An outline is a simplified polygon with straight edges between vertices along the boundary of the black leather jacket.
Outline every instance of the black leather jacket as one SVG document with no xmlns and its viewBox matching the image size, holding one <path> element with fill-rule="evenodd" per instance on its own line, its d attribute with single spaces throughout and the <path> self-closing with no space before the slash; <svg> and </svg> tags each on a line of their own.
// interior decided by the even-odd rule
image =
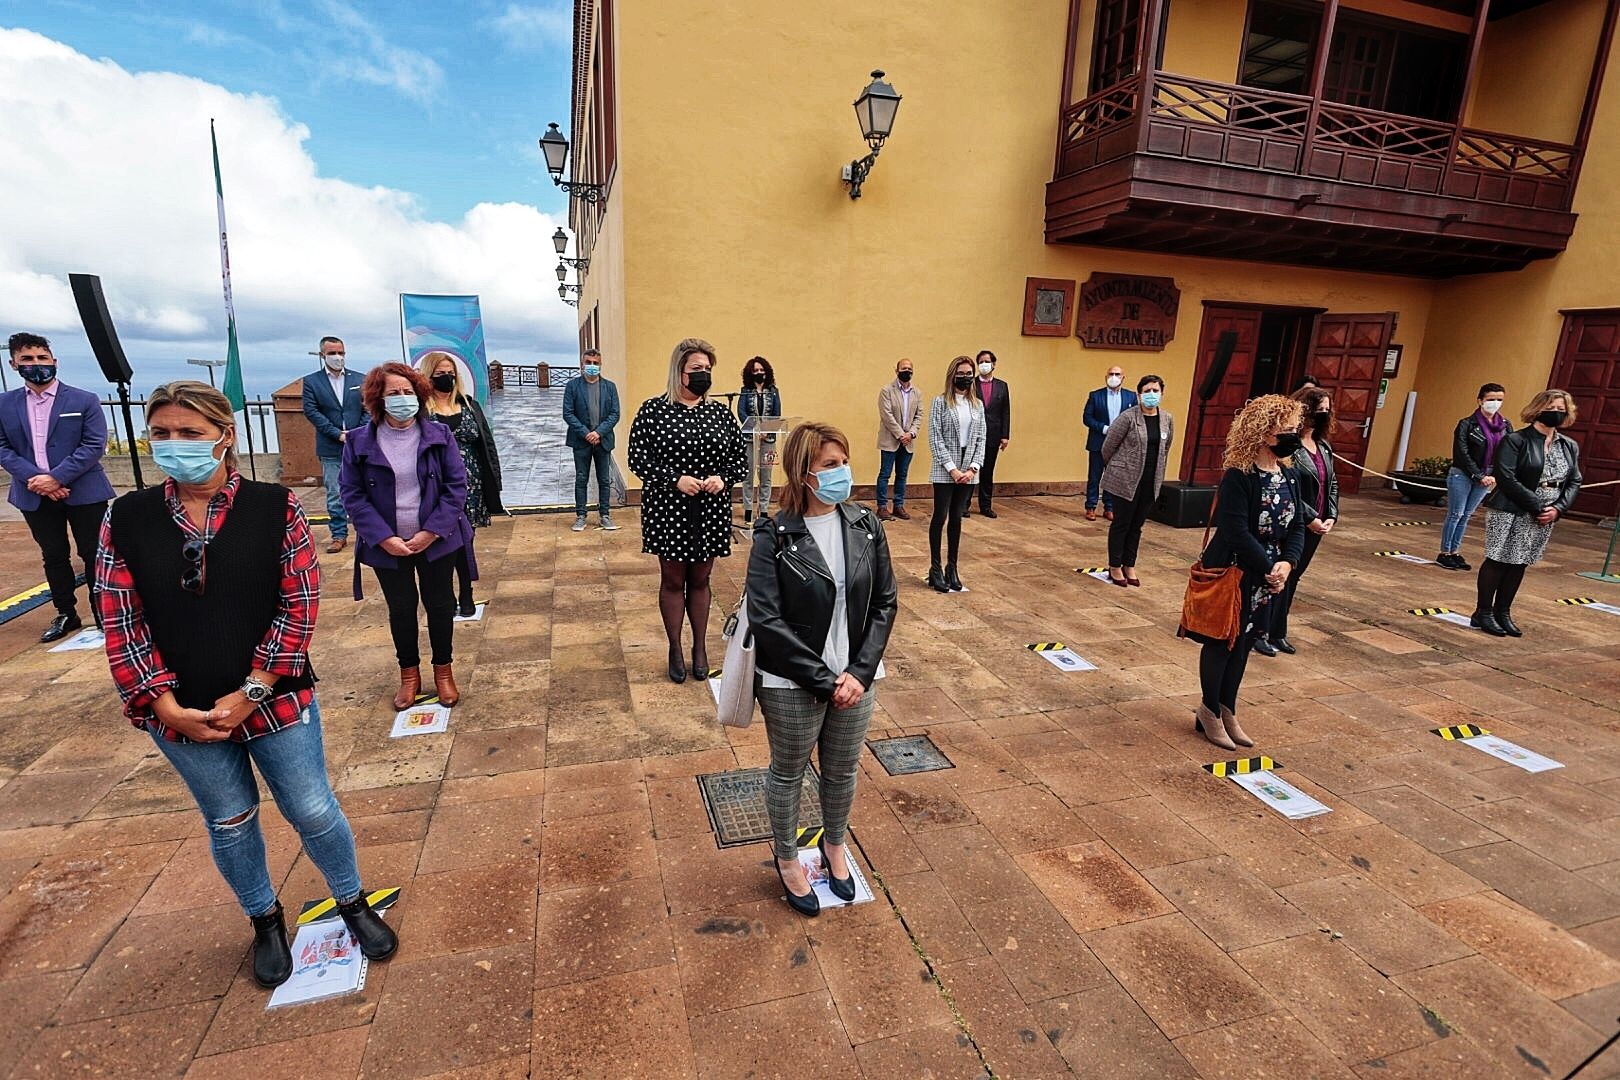
<svg viewBox="0 0 1620 1080">
<path fill-rule="evenodd" d="M 1294 455 L 1292 466 L 1295 475 L 1299 504 L 1298 511 L 1307 525 L 1319 517 L 1336 521 L 1339 515 L 1339 483 L 1336 476 L 1335 461 L 1331 445 L 1325 440 L 1318 439 L 1317 444 L 1323 457 L 1327 490 L 1325 513 L 1318 515 L 1317 508 L 1321 486 L 1319 482 L 1314 460 L 1309 452 L 1302 447 Z"/>
<path fill-rule="evenodd" d="M 1544 436 L 1532 426 L 1526 426 L 1507 436 L 1498 448 L 1493 471 L 1498 484 L 1485 502 L 1488 507 L 1521 515 L 1535 515 L 1545 509 L 1536 494 L 1544 465 Z M 1549 505 L 1564 516 L 1578 497 L 1582 479 L 1578 462 L 1578 445 L 1566 435 L 1558 432 L 1555 437 L 1563 447 L 1570 462 L 1570 468 L 1561 485 L 1557 500 Z"/>
<path fill-rule="evenodd" d="M 830 699 L 839 673 L 832 672 L 822 660 L 836 596 L 835 585 L 826 562 L 800 515 L 783 511 L 756 523 L 747 576 L 748 613 L 758 669 L 791 681 L 824 701 Z M 897 592 L 884 530 L 872 510 L 846 502 L 833 511 L 842 518 L 849 647 L 848 673 L 870 689 L 897 614 Z"/>
<path fill-rule="evenodd" d="M 1484 462 L 1487 446 L 1486 434 L 1476 414 L 1471 414 L 1459 421 L 1454 432 L 1452 465 L 1467 475 L 1477 484 L 1485 478 Z M 1508 423 L 1506 432 L 1510 433 L 1515 429 Z"/>
</svg>

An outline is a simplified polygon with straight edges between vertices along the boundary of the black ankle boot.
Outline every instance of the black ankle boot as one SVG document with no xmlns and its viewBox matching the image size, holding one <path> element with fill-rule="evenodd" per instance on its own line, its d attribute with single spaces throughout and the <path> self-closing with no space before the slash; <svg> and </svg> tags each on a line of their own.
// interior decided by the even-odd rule
<svg viewBox="0 0 1620 1080">
<path fill-rule="evenodd" d="M 965 587 L 962 583 L 958 575 L 957 568 L 955 563 L 950 563 L 945 567 L 944 579 L 950 591 L 964 591 Z"/>
<path fill-rule="evenodd" d="M 342 919 L 356 939 L 363 955 L 370 961 L 382 961 L 387 959 L 396 951 L 398 943 L 397 936 L 370 907 L 363 890 L 360 895 L 350 903 L 337 905 Z"/>
<path fill-rule="evenodd" d="M 1522 637 L 1522 630 L 1511 617 L 1511 611 L 1507 608 L 1498 608 L 1494 613 L 1496 622 L 1508 636 Z"/>
<path fill-rule="evenodd" d="M 930 565 L 927 581 L 928 586 L 941 593 L 949 592 L 950 588 L 941 570 L 940 566 L 937 562 Z"/>
<path fill-rule="evenodd" d="M 292 971 L 292 960 L 282 907 L 279 901 L 269 913 L 251 918 L 254 933 L 252 970 L 255 981 L 266 990 L 277 987 L 288 979 Z"/>
<path fill-rule="evenodd" d="M 1507 636 L 1507 632 L 1498 622 L 1494 612 L 1478 608 L 1470 617 L 1470 625 L 1496 637 Z"/>
</svg>

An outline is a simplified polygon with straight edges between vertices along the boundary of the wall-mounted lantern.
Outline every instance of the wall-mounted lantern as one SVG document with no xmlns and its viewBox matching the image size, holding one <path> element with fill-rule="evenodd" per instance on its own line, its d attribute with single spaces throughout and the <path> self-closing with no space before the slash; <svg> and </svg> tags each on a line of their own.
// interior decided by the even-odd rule
<svg viewBox="0 0 1620 1080">
<path fill-rule="evenodd" d="M 556 252 L 561 258 L 561 264 L 566 264 L 580 270 L 582 274 L 588 269 L 589 259 L 571 259 L 564 256 L 568 243 L 568 233 L 560 226 L 552 237 Z"/>
<path fill-rule="evenodd" d="M 890 84 L 884 81 L 885 71 L 873 70 L 871 82 L 854 103 L 863 136 L 870 150 L 869 154 L 843 167 L 842 178 L 848 186 L 851 199 L 860 199 L 863 184 L 873 167 L 876 159 L 891 132 L 901 97 Z"/>
<path fill-rule="evenodd" d="M 561 132 L 558 124 L 551 123 L 539 142 L 549 172 L 555 185 L 567 194 L 589 203 L 605 202 L 605 188 L 601 185 L 567 182 L 561 179 L 568 158 L 569 148 L 568 140 Z"/>
<path fill-rule="evenodd" d="M 580 289 L 579 285 L 559 284 L 558 291 L 559 298 L 569 305 L 577 307 L 579 302 L 578 297 Z M 570 298 L 570 291 L 574 294 L 574 298 Z"/>
</svg>

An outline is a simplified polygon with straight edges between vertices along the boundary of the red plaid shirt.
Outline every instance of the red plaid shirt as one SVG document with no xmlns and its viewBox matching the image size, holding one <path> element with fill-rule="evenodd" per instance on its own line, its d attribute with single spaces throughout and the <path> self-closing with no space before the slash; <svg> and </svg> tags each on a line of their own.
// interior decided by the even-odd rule
<svg viewBox="0 0 1620 1080">
<path fill-rule="evenodd" d="M 102 525 L 97 559 L 96 602 L 102 618 L 111 673 L 131 723 L 171 742 L 190 741 L 156 719 L 152 704 L 177 686 L 177 677 L 167 669 L 152 639 L 130 569 L 113 545 L 109 512 Z M 280 554 L 281 580 L 279 608 L 264 639 L 254 651 L 253 667 L 276 675 L 297 676 L 308 670 L 308 650 L 316 622 L 320 583 L 318 561 L 308 523 L 296 498 L 289 491 L 286 527 Z M 225 522 L 241 483 L 240 474 L 230 469 L 226 482 L 209 502 L 201 531 L 187 518 L 173 479 L 164 481 L 165 505 L 184 536 L 210 542 Z M 310 689 L 273 695 L 230 734 L 233 740 L 242 741 L 275 732 L 298 721 L 314 695 Z"/>
</svg>

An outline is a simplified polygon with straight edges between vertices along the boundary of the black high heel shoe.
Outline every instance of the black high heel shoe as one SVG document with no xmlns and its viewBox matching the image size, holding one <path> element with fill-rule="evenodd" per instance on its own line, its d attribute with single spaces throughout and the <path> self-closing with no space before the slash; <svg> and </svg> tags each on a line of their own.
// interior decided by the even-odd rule
<svg viewBox="0 0 1620 1080">
<path fill-rule="evenodd" d="M 685 682 L 687 675 L 687 669 L 681 651 L 677 646 L 670 650 L 668 661 L 668 676 L 672 682 L 679 684 Z"/>
<path fill-rule="evenodd" d="M 709 676 L 708 660 L 705 652 L 701 652 L 694 646 L 691 662 L 691 671 L 693 679 L 702 680 L 707 680 Z"/>
<path fill-rule="evenodd" d="M 847 903 L 853 902 L 856 895 L 856 887 L 852 875 L 844 878 L 838 878 L 832 872 L 830 862 L 825 849 L 825 833 L 817 843 L 817 845 L 827 876 L 829 888 L 837 898 Z M 846 845 L 846 860 L 849 858 Z"/>
<path fill-rule="evenodd" d="M 774 856 L 773 851 L 772 861 L 779 875 L 787 902 L 797 912 L 807 917 L 814 917 L 819 914 L 820 905 L 813 888 L 808 894 L 801 896 L 793 893 L 786 884 L 780 860 Z"/>
</svg>

